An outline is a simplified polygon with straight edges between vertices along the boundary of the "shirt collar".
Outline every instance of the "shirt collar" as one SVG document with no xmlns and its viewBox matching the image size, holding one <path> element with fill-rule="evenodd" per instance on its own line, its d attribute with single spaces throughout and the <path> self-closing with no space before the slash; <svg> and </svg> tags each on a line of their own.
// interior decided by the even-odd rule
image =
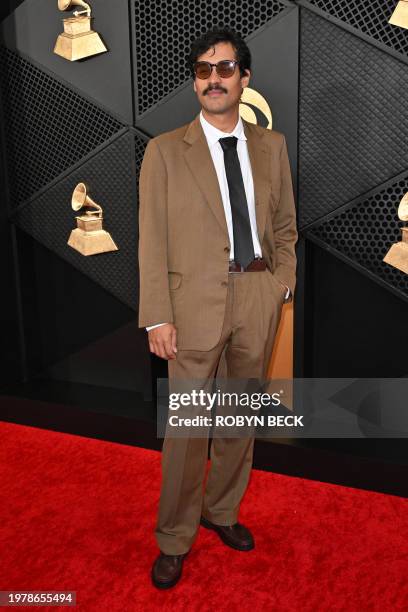
<svg viewBox="0 0 408 612">
<path fill-rule="evenodd" d="M 206 137 L 209 146 L 214 145 L 219 139 L 224 137 L 235 136 L 239 140 L 247 140 L 245 135 L 244 128 L 242 120 L 240 115 L 236 125 L 234 129 L 231 133 L 227 133 L 220 130 L 208 122 L 204 117 L 202 111 L 200 113 L 200 122 Z"/>
</svg>

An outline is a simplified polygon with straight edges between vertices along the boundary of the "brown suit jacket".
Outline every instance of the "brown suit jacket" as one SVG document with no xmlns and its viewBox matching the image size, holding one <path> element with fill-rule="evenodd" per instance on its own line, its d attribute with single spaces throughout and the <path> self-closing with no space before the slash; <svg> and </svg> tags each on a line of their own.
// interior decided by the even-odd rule
<svg viewBox="0 0 408 612">
<path fill-rule="evenodd" d="M 216 173 L 198 114 L 191 123 L 151 139 L 147 145 L 141 169 L 139 185 L 139 261 L 140 279 L 139 328 L 171 321 L 177 327 L 177 345 L 179 349 L 211 350 L 220 338 L 226 303 L 230 244 L 224 210 Z M 243 120 L 254 182 L 257 228 L 263 255 L 271 272 L 294 292 L 296 264 L 295 245 L 297 238 L 295 205 L 285 137 L 279 132 L 263 128 Z"/>
</svg>

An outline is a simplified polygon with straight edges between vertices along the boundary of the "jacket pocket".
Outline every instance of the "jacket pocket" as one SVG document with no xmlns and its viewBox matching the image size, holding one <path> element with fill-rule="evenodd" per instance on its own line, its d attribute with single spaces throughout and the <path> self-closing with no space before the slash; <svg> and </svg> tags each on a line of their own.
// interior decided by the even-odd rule
<svg viewBox="0 0 408 612">
<path fill-rule="evenodd" d="M 182 282 L 182 274 L 177 272 L 168 272 L 169 284 L 169 289 L 171 290 L 175 290 L 179 288 Z"/>
<path fill-rule="evenodd" d="M 286 289 L 284 285 L 275 277 L 273 272 L 270 271 L 272 270 L 267 269 L 268 276 L 269 276 L 272 282 L 272 286 L 275 286 L 275 289 L 277 289 L 279 293 L 279 295 L 283 301 L 286 293 Z"/>
</svg>

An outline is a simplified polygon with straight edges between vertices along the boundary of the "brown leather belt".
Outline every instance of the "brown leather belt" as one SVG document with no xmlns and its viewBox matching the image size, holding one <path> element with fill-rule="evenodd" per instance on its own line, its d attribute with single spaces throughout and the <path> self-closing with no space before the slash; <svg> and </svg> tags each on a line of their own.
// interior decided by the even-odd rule
<svg viewBox="0 0 408 612">
<path fill-rule="evenodd" d="M 240 264 L 234 261 L 233 260 L 229 262 L 229 272 L 242 272 L 261 271 L 265 270 L 267 266 L 265 260 L 262 258 L 256 258 L 245 268 Z"/>
</svg>

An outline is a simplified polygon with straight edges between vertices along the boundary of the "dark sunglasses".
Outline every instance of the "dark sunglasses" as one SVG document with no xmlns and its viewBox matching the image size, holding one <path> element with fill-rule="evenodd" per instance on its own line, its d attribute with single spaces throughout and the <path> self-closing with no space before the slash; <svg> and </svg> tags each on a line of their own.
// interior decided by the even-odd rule
<svg viewBox="0 0 408 612">
<path fill-rule="evenodd" d="M 194 72 L 197 78 L 202 79 L 208 79 L 212 72 L 214 66 L 218 75 L 222 78 L 229 78 L 234 74 L 236 66 L 239 62 L 235 60 L 222 60 L 214 64 L 204 61 L 199 61 L 194 64 Z"/>
</svg>

